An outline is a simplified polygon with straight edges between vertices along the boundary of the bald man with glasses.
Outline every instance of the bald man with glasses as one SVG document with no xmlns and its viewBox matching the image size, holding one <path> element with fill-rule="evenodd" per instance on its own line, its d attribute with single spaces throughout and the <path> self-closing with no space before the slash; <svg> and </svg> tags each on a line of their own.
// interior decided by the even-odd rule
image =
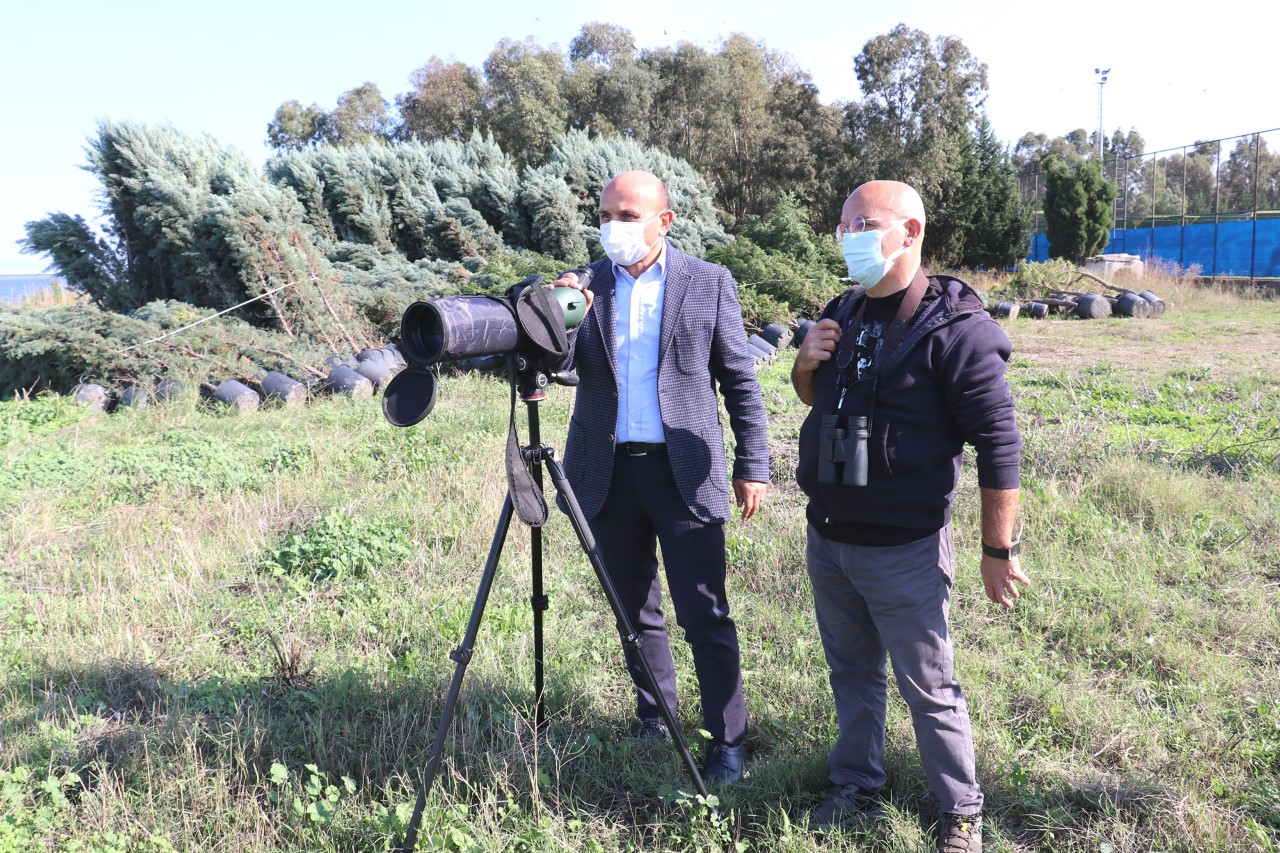
<svg viewBox="0 0 1280 853">
<path fill-rule="evenodd" d="M 946 853 L 981 853 L 983 792 L 978 783 L 969 714 L 953 665 L 948 616 L 954 569 L 951 510 L 965 442 L 975 446 L 982 513 L 981 576 L 989 599 L 1008 608 L 1029 580 L 1019 566 L 1015 521 L 1019 496 L 1021 440 L 1005 370 L 1012 346 L 1000 326 L 985 313 L 983 299 L 967 283 L 946 275 L 926 276 L 920 267 L 926 219 L 923 203 L 914 188 L 895 181 L 872 181 L 857 188 L 845 202 L 837 234 L 854 286 L 830 303 L 807 335 L 793 365 L 792 382 L 798 397 L 812 408 L 801 429 L 797 480 L 808 497 L 807 562 L 840 730 L 828 759 L 831 790 L 808 814 L 811 827 L 829 829 L 859 825 L 882 817 L 888 661 L 893 666 L 898 689 L 910 709 L 922 766 L 941 813 L 937 849 Z"/>
</svg>

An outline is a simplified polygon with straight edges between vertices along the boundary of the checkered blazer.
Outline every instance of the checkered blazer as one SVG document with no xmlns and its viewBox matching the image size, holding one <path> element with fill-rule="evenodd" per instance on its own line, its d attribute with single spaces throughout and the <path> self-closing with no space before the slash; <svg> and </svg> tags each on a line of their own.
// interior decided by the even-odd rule
<svg viewBox="0 0 1280 853">
<path fill-rule="evenodd" d="M 693 515 L 707 523 L 729 520 L 729 484 L 716 388 L 718 382 L 736 441 L 733 478 L 768 482 L 769 469 L 766 420 L 761 395 L 748 347 L 734 280 L 727 269 L 687 255 L 668 244 L 658 363 L 658 397 L 668 457 L 680 493 Z M 618 405 L 615 282 L 612 263 L 607 258 L 592 264 L 594 302 L 587 316 L 570 337 L 569 364 L 575 367 L 580 379 L 564 453 L 564 469 L 585 516 L 593 519 L 604 506 L 612 478 Z"/>
</svg>

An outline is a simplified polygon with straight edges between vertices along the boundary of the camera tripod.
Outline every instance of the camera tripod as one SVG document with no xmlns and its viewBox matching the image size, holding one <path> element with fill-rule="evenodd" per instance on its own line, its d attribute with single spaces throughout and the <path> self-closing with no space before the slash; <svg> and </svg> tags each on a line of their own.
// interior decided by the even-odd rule
<svg viewBox="0 0 1280 853">
<path fill-rule="evenodd" d="M 553 447 L 541 444 L 538 405 L 545 397 L 545 387 L 550 381 L 565 385 L 577 385 L 577 374 L 556 372 L 523 355 L 507 355 L 507 368 L 513 391 L 508 453 L 508 488 L 461 645 L 449 655 L 455 667 L 412 817 L 396 853 L 411 853 L 416 843 L 427 795 L 435 777 L 465 672 L 469 662 L 514 512 L 529 521 L 522 507 L 517 507 L 519 489 L 511 458 L 511 449 L 519 444 L 515 438 L 515 393 L 526 404 L 530 444 L 518 447 L 521 462 L 531 476 L 537 492 L 536 501 L 542 505 L 542 470 L 545 465 L 585 554 L 622 630 L 624 650 L 634 653 L 679 755 L 697 793 L 705 797 L 709 794 L 674 716 L 657 685 L 649 664 L 640 651 L 642 640 L 623 609 L 617 591 L 607 575 L 601 554 Z M 541 523 L 530 523 L 534 656 L 535 730 L 540 733 L 545 729 L 544 692 L 543 615 L 550 605 L 543 588 Z"/>
</svg>

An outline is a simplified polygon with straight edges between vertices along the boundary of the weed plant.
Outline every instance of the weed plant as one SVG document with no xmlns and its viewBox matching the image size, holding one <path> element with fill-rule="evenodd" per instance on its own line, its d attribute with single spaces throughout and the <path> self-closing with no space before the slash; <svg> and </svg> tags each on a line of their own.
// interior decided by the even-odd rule
<svg viewBox="0 0 1280 853">
<path fill-rule="evenodd" d="M 375 403 L 335 399 L 237 417 L 189 399 L 103 416 L 51 395 L 0 403 L 0 850 L 169 851 L 387 850 L 402 833 L 429 748 L 503 499 L 508 390 L 499 379 L 471 375 L 444 378 L 434 414 L 411 430 L 390 428 Z M 1010 613 L 987 602 L 978 579 L 978 506 L 972 460 L 966 465 L 954 516 L 959 562 L 951 616 L 959 670 L 971 707 L 993 851 L 1247 851 L 1280 849 L 1280 377 L 1280 302 L 1171 280 L 1148 282 L 1171 306 L 1162 320 L 1006 320 L 1015 348 L 1010 374 L 1025 440 L 1023 565 L 1035 581 Z M 889 821 L 871 833 L 812 833 L 803 814 L 822 795 L 835 720 L 803 562 L 804 500 L 793 480 L 802 407 L 790 391 L 788 354 L 760 373 L 770 425 L 774 486 L 758 519 L 728 525 L 731 595 L 743 645 L 751 759 L 747 778 L 705 802 L 693 796 L 673 749 L 624 746 L 633 700 L 609 608 L 565 518 L 556 512 L 545 530 L 548 731 L 531 728 L 533 660 L 529 533 L 517 524 L 508 538 L 428 807 L 420 849 L 463 851 L 913 851 L 928 848 L 935 818 L 904 707 L 894 696 L 888 717 Z M 687 647 L 676 641 L 683 731 L 698 750 L 700 712 Z M 573 390 L 555 387 L 541 407 L 544 440 L 561 448 Z"/>
</svg>

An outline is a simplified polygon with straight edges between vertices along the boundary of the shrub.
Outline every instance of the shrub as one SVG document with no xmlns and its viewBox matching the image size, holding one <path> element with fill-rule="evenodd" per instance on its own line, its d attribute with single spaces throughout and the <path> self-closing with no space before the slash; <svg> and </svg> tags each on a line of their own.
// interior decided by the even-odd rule
<svg viewBox="0 0 1280 853">
<path fill-rule="evenodd" d="M 350 577 L 363 578 L 372 570 L 401 564 L 413 554 L 411 543 L 402 528 L 386 520 L 353 516 L 338 508 L 322 516 L 301 532 L 289 534 L 284 543 L 263 566 L 275 576 L 289 576 L 319 583 Z"/>
</svg>

